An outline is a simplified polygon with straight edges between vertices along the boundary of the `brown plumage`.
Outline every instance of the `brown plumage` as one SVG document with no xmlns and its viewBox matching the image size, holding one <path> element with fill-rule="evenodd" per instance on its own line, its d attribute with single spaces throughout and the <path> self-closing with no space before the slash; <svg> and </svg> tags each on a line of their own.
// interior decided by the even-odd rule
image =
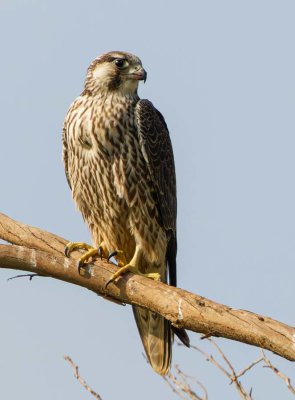
<svg viewBox="0 0 295 400">
<path fill-rule="evenodd" d="M 164 118 L 148 100 L 140 100 L 137 94 L 138 81 L 146 79 L 146 73 L 138 57 L 128 53 L 118 52 L 110 52 L 99 57 L 93 61 L 88 70 L 83 93 L 72 103 L 65 120 L 63 134 L 63 157 L 67 179 L 72 190 L 73 199 L 90 229 L 94 246 L 102 248 L 105 256 L 118 249 L 124 255 L 118 258 L 120 266 L 127 263 L 131 271 L 144 274 L 158 274 L 163 282 L 168 282 L 167 263 L 169 267 L 169 283 L 176 286 L 176 186 L 173 153 L 168 130 Z M 139 331 L 149 362 L 157 373 L 164 375 L 169 371 L 173 338 L 172 326 L 163 317 L 139 307 L 133 307 L 134 314 Z M 175 331 L 184 341 L 188 341 L 186 333 Z"/>
</svg>

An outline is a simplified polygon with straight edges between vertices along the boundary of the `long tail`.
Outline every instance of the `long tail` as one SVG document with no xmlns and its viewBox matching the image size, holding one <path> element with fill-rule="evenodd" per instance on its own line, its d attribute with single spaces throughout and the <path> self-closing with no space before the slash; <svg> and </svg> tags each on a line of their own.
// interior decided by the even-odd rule
<svg viewBox="0 0 295 400">
<path fill-rule="evenodd" d="M 190 346 L 189 338 L 185 330 L 171 326 L 171 323 L 158 314 L 152 312 L 137 306 L 133 306 L 133 311 L 139 332 L 148 360 L 155 371 L 161 375 L 166 375 L 169 371 L 171 363 L 174 334 L 188 347 Z M 169 268 L 169 281 L 170 285 L 176 286 L 176 240 L 173 236 L 173 240 L 169 242 L 167 250 L 167 261 Z M 167 282 L 167 269 L 165 263 L 159 270 L 162 282 Z M 149 265 L 143 258 L 141 261 L 141 266 L 144 272 L 149 272 Z"/>
<path fill-rule="evenodd" d="M 133 306 L 133 310 L 138 329 L 148 360 L 155 371 L 161 375 L 166 375 L 169 371 L 171 363 L 173 336 L 170 322 L 157 314 L 142 308 Z"/>
</svg>

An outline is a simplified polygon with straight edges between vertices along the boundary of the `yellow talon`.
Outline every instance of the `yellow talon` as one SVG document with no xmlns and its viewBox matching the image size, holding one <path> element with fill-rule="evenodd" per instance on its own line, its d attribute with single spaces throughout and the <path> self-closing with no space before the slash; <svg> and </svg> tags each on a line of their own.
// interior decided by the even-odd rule
<svg viewBox="0 0 295 400">
<path fill-rule="evenodd" d="M 84 263 L 88 261 L 91 257 L 98 255 L 99 251 L 98 249 L 92 248 L 90 247 L 87 252 L 86 252 L 80 257 L 79 262 L 80 266 L 83 266 Z"/>
<path fill-rule="evenodd" d="M 68 258 L 69 256 L 72 251 L 81 249 L 89 251 L 90 250 L 94 249 L 93 247 L 84 242 L 69 242 L 65 247 L 64 253 Z"/>
<path fill-rule="evenodd" d="M 157 272 L 153 273 L 145 273 L 145 274 L 140 272 L 137 267 L 136 267 L 131 264 L 128 264 L 118 269 L 120 270 L 118 270 L 115 274 L 114 273 L 108 282 L 107 281 L 106 287 L 106 289 L 108 285 L 113 282 L 118 278 L 124 274 L 128 272 L 135 273 L 133 274 L 144 276 L 151 279 L 160 281 L 161 279 L 161 275 L 158 273 Z"/>
<path fill-rule="evenodd" d="M 141 273 L 138 267 L 137 266 L 139 263 L 139 257 L 140 251 L 137 247 L 135 253 L 130 263 L 126 264 L 126 260 L 123 251 L 117 251 L 110 254 L 109 257 L 115 256 L 118 261 L 120 267 L 116 273 L 112 275 L 111 279 L 107 282 L 106 287 L 111 283 L 124 274 L 128 272 L 129 272 L 149 278 L 155 280 L 161 280 L 161 276 L 159 273 L 155 272 L 145 273 Z M 122 261 L 125 261 L 125 265 L 123 264 L 122 266 Z M 119 253 L 119 258 L 118 256 Z"/>
<path fill-rule="evenodd" d="M 139 274 L 144 276 L 146 277 L 157 281 L 161 281 L 161 277 L 160 273 L 149 273 L 145 274 Z"/>
<path fill-rule="evenodd" d="M 80 270 L 87 261 L 91 258 L 97 255 L 98 255 L 102 258 L 103 257 L 107 258 L 108 253 L 103 242 L 97 249 L 83 242 L 69 242 L 65 247 L 64 251 L 66 256 L 69 257 L 71 252 L 75 250 L 79 250 L 82 249 L 87 251 L 80 257 L 80 258 L 78 262 L 78 271 L 80 274 Z"/>
</svg>

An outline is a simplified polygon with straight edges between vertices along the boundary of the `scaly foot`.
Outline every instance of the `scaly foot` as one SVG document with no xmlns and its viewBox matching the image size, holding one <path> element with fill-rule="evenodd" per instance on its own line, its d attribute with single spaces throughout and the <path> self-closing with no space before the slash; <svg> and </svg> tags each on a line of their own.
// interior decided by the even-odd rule
<svg viewBox="0 0 295 400">
<path fill-rule="evenodd" d="M 80 258 L 78 262 L 78 272 L 80 275 L 80 270 L 89 259 L 97 255 L 98 255 L 102 258 L 107 258 L 108 256 L 107 250 L 105 248 L 104 244 L 102 243 L 97 249 L 83 242 L 69 242 L 65 247 L 65 248 L 64 252 L 67 257 L 69 257 L 72 251 L 82 249 L 87 251 L 80 257 Z"/>
<path fill-rule="evenodd" d="M 124 274 L 128 272 L 131 272 L 135 274 L 144 276 L 148 278 L 156 280 L 160 280 L 161 278 L 160 274 L 156 272 L 146 273 L 141 273 L 138 267 L 140 255 L 140 249 L 138 248 L 137 247 L 135 253 L 130 263 L 126 264 L 126 259 L 123 251 L 117 251 L 110 254 L 109 257 L 110 259 L 112 256 L 116 257 L 120 267 L 116 273 L 112 275 L 111 279 L 106 283 L 106 288 L 111 283 Z"/>
<path fill-rule="evenodd" d="M 131 264 L 126 264 L 126 265 L 120 268 L 119 269 L 115 274 L 114 273 L 108 282 L 107 282 L 105 287 L 107 288 L 108 285 L 113 282 L 118 278 L 124 274 L 128 272 L 131 272 L 138 275 L 144 276 L 151 279 L 156 280 L 160 280 L 161 278 L 160 274 L 156 272 L 151 273 L 147 273 L 145 274 L 140 272 L 138 268 L 135 266 Z"/>
</svg>

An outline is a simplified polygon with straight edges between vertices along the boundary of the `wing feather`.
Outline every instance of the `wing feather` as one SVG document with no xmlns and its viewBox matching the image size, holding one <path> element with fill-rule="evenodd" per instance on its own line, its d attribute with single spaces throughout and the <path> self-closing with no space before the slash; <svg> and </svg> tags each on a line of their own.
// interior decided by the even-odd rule
<svg viewBox="0 0 295 400">
<path fill-rule="evenodd" d="M 167 253 L 166 256 L 169 268 L 169 279 L 171 285 L 176 286 L 176 254 L 177 250 L 176 233 L 177 200 L 176 195 L 176 178 L 173 151 L 168 129 L 163 116 L 153 105 L 149 100 L 139 100 L 136 106 L 135 112 L 139 138 L 140 146 L 149 170 L 154 186 L 160 218 L 160 223 L 166 231 L 168 239 Z"/>
<path fill-rule="evenodd" d="M 66 119 L 65 119 L 62 131 L 62 157 L 64 165 L 66 177 L 70 188 L 71 190 L 70 175 L 69 177 L 68 162 L 68 143 L 67 124 L 67 116 Z"/>
</svg>

